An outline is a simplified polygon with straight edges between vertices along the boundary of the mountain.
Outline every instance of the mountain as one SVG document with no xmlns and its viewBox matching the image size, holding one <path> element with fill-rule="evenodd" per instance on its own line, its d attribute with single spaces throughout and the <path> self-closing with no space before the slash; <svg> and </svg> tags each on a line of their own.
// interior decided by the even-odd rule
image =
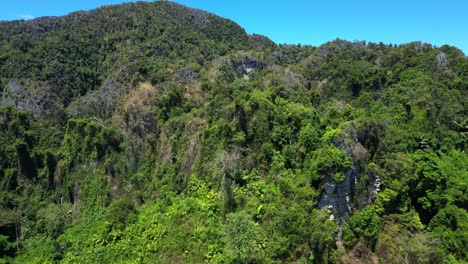
<svg viewBox="0 0 468 264">
<path fill-rule="evenodd" d="M 468 199 L 467 115 L 468 59 L 459 49 L 449 46 L 435 47 L 427 43 L 415 42 L 397 46 L 380 43 L 352 42 L 337 39 L 320 46 L 278 45 L 263 35 L 249 35 L 235 23 L 212 14 L 165 1 L 106 6 L 87 12 L 77 12 L 61 17 L 44 17 L 26 21 L 0 22 L 0 263 L 229 263 L 240 261 L 247 263 L 465 263 L 468 259 Z"/>
</svg>

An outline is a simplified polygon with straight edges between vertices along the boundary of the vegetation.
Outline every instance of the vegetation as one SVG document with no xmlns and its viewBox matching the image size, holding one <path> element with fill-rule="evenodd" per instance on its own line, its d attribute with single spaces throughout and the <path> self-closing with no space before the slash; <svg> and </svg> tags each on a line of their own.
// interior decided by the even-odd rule
<svg viewBox="0 0 468 264">
<path fill-rule="evenodd" d="M 233 22 L 199 10 L 191 9 L 166 1 L 108 6 L 87 12 L 78 12 L 62 17 L 0 23 L 0 263 L 389 263 L 466 263 L 468 259 L 468 196 L 467 115 L 468 59 L 459 49 L 448 46 L 436 47 L 418 42 L 398 46 L 372 43 L 335 40 L 318 47 L 295 45 L 277 45 L 262 35 L 249 35 Z"/>
</svg>

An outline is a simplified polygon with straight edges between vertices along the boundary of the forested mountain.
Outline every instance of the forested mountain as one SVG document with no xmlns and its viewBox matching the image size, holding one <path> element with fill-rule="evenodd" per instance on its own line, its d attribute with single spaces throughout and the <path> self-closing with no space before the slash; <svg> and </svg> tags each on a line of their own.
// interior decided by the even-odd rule
<svg viewBox="0 0 468 264">
<path fill-rule="evenodd" d="M 468 258 L 468 157 L 466 153 L 468 126 L 467 110 L 468 59 L 459 49 L 449 46 L 436 47 L 418 42 L 401 45 L 334 40 L 319 47 L 295 45 L 277 45 L 265 36 L 248 34 L 235 23 L 206 12 L 163 1 L 107 6 L 87 12 L 77 12 L 61 17 L 44 17 L 26 21 L 0 22 L 0 263 L 234 263 L 239 260 L 245 263 L 466 263 Z"/>
</svg>

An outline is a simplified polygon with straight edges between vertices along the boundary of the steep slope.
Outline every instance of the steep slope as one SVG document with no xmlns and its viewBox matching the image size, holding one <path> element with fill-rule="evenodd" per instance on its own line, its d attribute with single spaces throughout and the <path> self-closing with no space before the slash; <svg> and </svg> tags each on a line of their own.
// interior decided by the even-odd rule
<svg viewBox="0 0 468 264">
<path fill-rule="evenodd" d="M 108 6 L 88 12 L 78 12 L 62 17 L 47 17 L 26 21 L 0 22 L 0 46 L 3 87 L 7 86 L 6 79 L 29 80 L 45 82 L 53 92 L 57 93 L 65 105 L 69 104 L 73 99 L 99 87 L 108 75 L 123 67 L 131 73 L 139 73 L 139 76 L 128 76 L 127 78 L 140 78 L 153 80 L 164 79 L 171 64 L 184 63 L 203 63 L 234 49 L 245 49 L 248 45 L 248 37 L 243 29 L 234 23 L 205 12 L 184 7 L 174 3 L 164 2 L 146 3 L 140 2 L 114 6 Z"/>
<path fill-rule="evenodd" d="M 450 46 L 436 47 L 418 42 L 399 46 L 335 40 L 318 47 L 275 44 L 262 35 L 250 36 L 232 21 L 166 1 L 150 3 L 131 3 L 71 14 L 63 17 L 41 18 L 29 21 L 0 22 L 0 81 L 2 93 L 0 107 L 0 261 L 16 263 L 113 263 L 128 262 L 151 263 L 233 263 L 239 258 L 248 263 L 290 262 L 335 263 L 422 263 L 466 261 L 468 239 L 467 186 L 468 158 L 466 154 L 468 61 L 461 51 Z"/>
</svg>

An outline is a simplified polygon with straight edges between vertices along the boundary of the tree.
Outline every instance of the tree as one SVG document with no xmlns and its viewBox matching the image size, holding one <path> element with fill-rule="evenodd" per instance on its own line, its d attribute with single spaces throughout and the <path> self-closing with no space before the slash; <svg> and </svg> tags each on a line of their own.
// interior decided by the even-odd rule
<svg viewBox="0 0 468 264">
<path fill-rule="evenodd" d="M 226 237 L 228 245 L 233 248 L 237 251 L 238 259 L 237 263 L 242 263 L 241 259 L 241 255 L 249 251 L 255 243 L 255 242 L 259 240 L 259 235 L 256 224 L 251 220 L 251 216 L 244 212 L 240 211 L 241 212 L 231 213 L 227 215 L 227 220 L 225 232 Z"/>
</svg>

